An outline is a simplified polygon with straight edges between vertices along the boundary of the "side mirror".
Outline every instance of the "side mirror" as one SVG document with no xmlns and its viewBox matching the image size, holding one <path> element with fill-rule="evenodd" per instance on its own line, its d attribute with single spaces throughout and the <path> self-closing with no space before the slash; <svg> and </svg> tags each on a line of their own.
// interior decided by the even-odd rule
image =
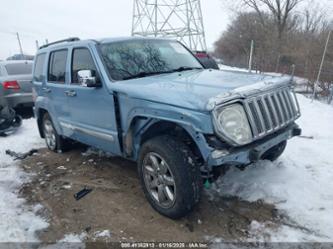
<svg viewBox="0 0 333 249">
<path fill-rule="evenodd" d="M 78 80 L 79 84 L 83 86 L 90 87 L 100 87 L 101 85 L 101 84 L 97 77 L 92 75 L 96 75 L 95 71 L 91 70 L 81 70 L 77 72 Z"/>
</svg>

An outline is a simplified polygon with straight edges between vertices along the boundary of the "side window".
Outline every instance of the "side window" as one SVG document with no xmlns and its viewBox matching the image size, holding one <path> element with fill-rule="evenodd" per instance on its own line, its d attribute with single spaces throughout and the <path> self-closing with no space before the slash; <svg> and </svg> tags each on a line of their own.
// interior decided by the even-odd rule
<svg viewBox="0 0 333 249">
<path fill-rule="evenodd" d="M 92 75 L 91 76 L 99 78 L 97 76 L 97 72 L 95 64 L 91 55 L 88 49 L 86 48 L 78 48 L 73 50 L 72 64 L 71 73 L 72 83 L 77 84 L 79 84 L 78 73 L 81 70 L 88 70 L 92 71 Z"/>
<path fill-rule="evenodd" d="M 37 55 L 35 63 L 35 66 L 33 80 L 38 82 L 42 82 L 43 80 L 44 65 L 46 54 L 45 53 Z"/>
<path fill-rule="evenodd" d="M 67 50 L 61 50 L 53 52 L 50 55 L 49 63 L 48 76 L 48 81 L 52 82 L 61 83 L 65 83 L 66 64 L 67 58 Z"/>
</svg>

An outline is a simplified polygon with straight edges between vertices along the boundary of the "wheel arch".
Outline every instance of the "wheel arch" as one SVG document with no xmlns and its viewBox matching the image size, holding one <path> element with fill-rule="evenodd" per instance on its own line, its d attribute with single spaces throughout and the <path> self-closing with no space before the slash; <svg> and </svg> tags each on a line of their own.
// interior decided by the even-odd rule
<svg viewBox="0 0 333 249">
<path fill-rule="evenodd" d="M 48 111 L 47 110 L 43 108 L 39 108 L 36 112 L 38 128 L 40 136 L 43 138 L 45 138 L 43 128 L 42 129 L 43 122 L 43 118 L 46 113 L 48 113 Z"/>
<path fill-rule="evenodd" d="M 135 160 L 137 160 L 140 149 L 143 143 L 155 137 L 168 134 L 168 135 L 172 135 L 180 139 L 189 146 L 192 152 L 198 160 L 203 161 L 208 157 L 209 151 L 204 135 L 198 131 L 192 126 L 188 124 L 177 122 L 172 121 L 164 119 L 160 119 L 143 116 L 137 116 L 133 118 L 124 138 L 124 149 L 127 156 L 131 157 Z"/>
</svg>

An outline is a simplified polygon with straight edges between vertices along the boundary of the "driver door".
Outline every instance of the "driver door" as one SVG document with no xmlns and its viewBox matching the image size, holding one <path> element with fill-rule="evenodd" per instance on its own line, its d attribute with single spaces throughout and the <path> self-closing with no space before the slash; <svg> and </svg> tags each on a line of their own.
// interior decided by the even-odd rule
<svg viewBox="0 0 333 249">
<path fill-rule="evenodd" d="M 67 92 L 69 108 L 70 110 L 70 125 L 74 131 L 74 135 L 75 139 L 81 142 L 112 153 L 117 155 L 121 155 L 117 131 L 113 95 L 108 92 L 102 78 L 101 78 L 92 55 L 88 47 L 74 47 L 71 51 L 70 76 L 70 86 Z M 91 70 L 93 76 L 101 83 L 99 87 L 89 87 L 85 84 L 80 84 L 81 81 L 79 72 L 86 71 Z"/>
</svg>

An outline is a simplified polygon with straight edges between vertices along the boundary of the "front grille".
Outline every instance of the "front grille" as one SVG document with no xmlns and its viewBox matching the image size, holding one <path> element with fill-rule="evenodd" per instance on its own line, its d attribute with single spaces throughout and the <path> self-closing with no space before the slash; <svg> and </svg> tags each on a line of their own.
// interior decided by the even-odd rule
<svg viewBox="0 0 333 249">
<path fill-rule="evenodd" d="M 254 139 L 260 138 L 284 127 L 291 123 L 300 116 L 300 112 L 296 97 L 294 92 L 289 88 L 284 88 L 276 91 L 263 94 L 259 96 L 253 97 L 248 99 L 244 102 L 246 111 L 248 115 L 249 120 L 252 130 Z"/>
</svg>

